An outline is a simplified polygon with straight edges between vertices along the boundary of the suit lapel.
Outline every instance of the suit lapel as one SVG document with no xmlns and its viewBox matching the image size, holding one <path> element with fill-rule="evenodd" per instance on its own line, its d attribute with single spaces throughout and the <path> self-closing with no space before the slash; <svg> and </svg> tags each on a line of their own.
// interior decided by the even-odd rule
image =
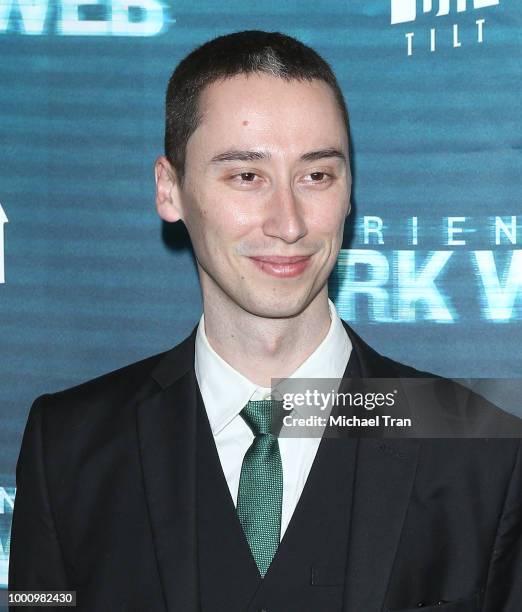
<svg viewBox="0 0 522 612">
<path fill-rule="evenodd" d="M 380 611 L 384 603 L 392 568 L 410 497 L 416 469 L 419 440 L 382 440 L 369 438 L 359 440 L 351 529 L 350 533 L 344 606 L 346 610 Z"/>
<path fill-rule="evenodd" d="M 184 342 L 165 354 L 156 367 L 152 375 L 160 387 L 159 391 L 142 400 L 138 405 L 136 414 L 140 456 L 143 473 L 144 485 L 160 577 L 167 609 L 196 612 L 199 608 L 197 561 L 196 502 L 196 382 L 192 365 L 195 330 Z"/>
<path fill-rule="evenodd" d="M 419 439 L 396 439 L 360 438 L 358 447 L 350 535 L 348 548 L 347 577 L 344 598 L 344 610 L 349 611 L 354 610 L 377 611 L 382 609 L 385 599 L 393 564 L 410 498 L 417 466 L 419 447 Z M 347 324 L 342 322 L 350 338 L 355 355 L 359 363 L 361 376 L 365 378 L 393 378 L 397 376 L 391 361 L 381 356 L 362 341 Z"/>
</svg>

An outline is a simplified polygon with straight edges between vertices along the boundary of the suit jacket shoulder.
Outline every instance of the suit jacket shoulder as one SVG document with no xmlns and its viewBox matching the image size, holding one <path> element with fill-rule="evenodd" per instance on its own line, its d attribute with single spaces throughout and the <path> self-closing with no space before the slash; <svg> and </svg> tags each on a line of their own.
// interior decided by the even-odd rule
<svg viewBox="0 0 522 612">
<path fill-rule="evenodd" d="M 80 427 L 99 420 L 105 421 L 111 418 L 120 418 L 124 410 L 144 396 L 158 390 L 188 370 L 193 362 L 193 343 L 196 327 L 191 334 L 173 348 L 150 356 L 74 386 L 57 392 L 42 395 L 35 400 L 32 409 L 45 410 L 47 416 L 62 422 L 74 423 L 74 427 Z"/>
</svg>

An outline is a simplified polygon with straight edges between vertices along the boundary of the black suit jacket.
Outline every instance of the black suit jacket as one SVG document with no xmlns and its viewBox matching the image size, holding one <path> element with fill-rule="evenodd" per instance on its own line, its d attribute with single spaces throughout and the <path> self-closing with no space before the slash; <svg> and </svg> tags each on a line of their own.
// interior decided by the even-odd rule
<svg viewBox="0 0 522 612">
<path fill-rule="evenodd" d="M 31 408 L 17 465 L 17 492 L 13 516 L 9 579 L 9 589 L 76 589 L 79 610 L 104 611 L 196 612 L 199 607 L 196 530 L 196 405 L 198 389 L 194 371 L 195 328 L 190 336 L 175 348 L 59 393 L 39 397 Z M 520 612 L 522 608 L 522 460 L 520 439 L 393 439 L 363 438 L 352 444 L 355 469 L 352 504 L 347 519 L 350 525 L 348 559 L 344 590 L 344 612 L 370 612 L 424 608 L 449 612 Z M 345 324 L 364 377 L 408 377 L 425 375 L 377 354 Z M 513 426 L 518 420 L 502 415 Z"/>
</svg>

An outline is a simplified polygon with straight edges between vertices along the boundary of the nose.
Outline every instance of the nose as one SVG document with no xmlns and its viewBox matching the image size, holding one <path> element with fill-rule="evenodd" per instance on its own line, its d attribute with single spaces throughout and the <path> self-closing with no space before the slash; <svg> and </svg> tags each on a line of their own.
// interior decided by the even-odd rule
<svg viewBox="0 0 522 612">
<path fill-rule="evenodd" d="M 307 229 L 303 206 L 293 192 L 290 186 L 283 186 L 274 191 L 270 200 L 267 205 L 267 210 L 265 219 L 263 225 L 263 230 L 265 235 L 282 239 L 286 242 L 291 243 L 295 242 L 307 234 Z"/>
</svg>

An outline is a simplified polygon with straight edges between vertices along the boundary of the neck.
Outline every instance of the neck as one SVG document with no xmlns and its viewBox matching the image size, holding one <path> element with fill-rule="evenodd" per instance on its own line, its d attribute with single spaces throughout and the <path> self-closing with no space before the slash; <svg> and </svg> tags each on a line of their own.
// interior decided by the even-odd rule
<svg viewBox="0 0 522 612">
<path fill-rule="evenodd" d="M 318 346 L 326 336 L 330 327 L 330 318 L 326 285 L 302 312 L 289 318 L 264 318 L 249 313 L 227 298 L 220 300 L 203 298 L 204 308 L 205 333 L 211 346 L 225 361 L 255 384 L 265 387 L 271 387 L 271 378 L 282 378 L 290 376 Z"/>
</svg>

